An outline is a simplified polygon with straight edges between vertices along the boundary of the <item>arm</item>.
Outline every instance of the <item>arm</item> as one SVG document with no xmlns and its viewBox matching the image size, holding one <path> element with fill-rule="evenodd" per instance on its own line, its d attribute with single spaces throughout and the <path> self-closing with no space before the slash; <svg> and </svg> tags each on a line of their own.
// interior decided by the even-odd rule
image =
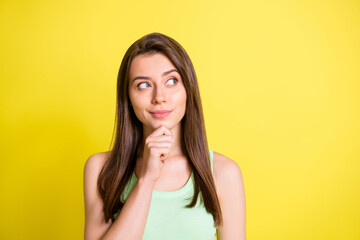
<svg viewBox="0 0 360 240">
<path fill-rule="evenodd" d="M 218 228 L 217 231 L 218 240 L 246 240 L 246 213 L 245 194 L 242 173 L 237 163 L 221 154 L 214 152 L 214 174 L 215 182 L 219 198 L 221 210 L 222 208 L 223 225 Z"/>
<path fill-rule="evenodd" d="M 89 157 L 84 167 L 84 190 L 85 212 L 85 230 L 84 237 L 86 240 L 97 239 L 141 239 L 144 231 L 150 205 L 153 186 L 151 182 L 140 178 L 132 190 L 119 215 L 115 221 L 111 224 L 111 220 L 107 223 L 105 223 L 102 207 L 103 207 L 102 201 L 97 190 L 97 179 L 105 158 L 103 152 Z"/>
<path fill-rule="evenodd" d="M 155 184 L 159 178 L 164 164 L 172 148 L 172 136 L 171 131 L 164 126 L 160 126 L 146 138 L 144 149 L 143 159 L 140 163 L 141 167 L 139 178 L 115 221 L 112 223 L 105 223 L 103 213 L 103 204 L 97 190 L 97 181 L 98 177 L 106 158 L 106 154 L 102 153 L 91 155 L 84 166 L 84 190 L 85 212 L 85 233 L 84 235 L 86 240 L 95 239 L 107 240 L 110 239 L 125 239 L 134 240 L 141 239 L 145 229 L 147 219 L 151 201 L 152 193 Z"/>
</svg>

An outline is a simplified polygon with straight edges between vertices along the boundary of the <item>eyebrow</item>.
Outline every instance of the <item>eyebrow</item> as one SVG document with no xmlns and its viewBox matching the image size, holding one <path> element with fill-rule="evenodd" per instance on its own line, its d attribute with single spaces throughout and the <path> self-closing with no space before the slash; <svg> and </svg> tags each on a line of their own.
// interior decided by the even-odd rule
<svg viewBox="0 0 360 240">
<path fill-rule="evenodd" d="M 133 78 L 132 82 L 133 82 L 138 79 L 143 79 L 150 80 L 151 78 L 147 76 L 138 76 L 134 78 Z M 170 69 L 172 70 L 169 70 L 165 72 L 161 75 L 162 77 L 171 73 L 171 72 L 175 72 L 179 73 L 178 70 L 174 69 Z"/>
</svg>

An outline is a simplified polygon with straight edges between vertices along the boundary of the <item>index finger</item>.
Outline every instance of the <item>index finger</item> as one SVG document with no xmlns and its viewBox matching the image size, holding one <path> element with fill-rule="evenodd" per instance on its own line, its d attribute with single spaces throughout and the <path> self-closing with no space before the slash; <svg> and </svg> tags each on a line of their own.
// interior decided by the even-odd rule
<svg viewBox="0 0 360 240">
<path fill-rule="evenodd" d="M 151 135 L 157 136 L 158 135 L 167 135 L 171 136 L 172 134 L 170 130 L 166 127 L 163 125 L 162 125 L 156 129 Z"/>
</svg>

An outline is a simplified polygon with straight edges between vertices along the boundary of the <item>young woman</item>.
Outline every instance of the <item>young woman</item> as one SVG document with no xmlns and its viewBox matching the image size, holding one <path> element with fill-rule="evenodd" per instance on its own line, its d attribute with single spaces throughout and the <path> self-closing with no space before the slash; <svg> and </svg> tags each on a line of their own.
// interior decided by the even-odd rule
<svg viewBox="0 0 360 240">
<path fill-rule="evenodd" d="M 245 214 L 245 197 L 242 173 L 236 162 L 219 153 L 208 149 L 201 103 L 195 71 L 190 58 L 180 44 L 168 36 L 158 33 L 151 33 L 134 42 L 124 55 L 118 74 L 116 128 L 115 141 L 111 151 L 93 154 L 87 159 L 84 168 L 85 235 L 85 239 L 145 239 L 170 240 L 183 239 L 190 240 L 215 239 L 216 232 L 219 240 L 242 240 L 246 239 Z"/>
</svg>

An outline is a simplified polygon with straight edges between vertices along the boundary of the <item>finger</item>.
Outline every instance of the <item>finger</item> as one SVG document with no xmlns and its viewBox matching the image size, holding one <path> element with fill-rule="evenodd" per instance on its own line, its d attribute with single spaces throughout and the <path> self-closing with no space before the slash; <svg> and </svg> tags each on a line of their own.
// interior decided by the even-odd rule
<svg viewBox="0 0 360 240">
<path fill-rule="evenodd" d="M 158 136 L 153 136 L 147 139 L 149 143 L 150 142 L 172 142 L 172 138 L 173 140 L 172 136 L 166 135 L 162 135 Z"/>
<path fill-rule="evenodd" d="M 158 157 L 167 157 L 169 155 L 170 151 L 169 152 L 169 147 L 158 147 L 160 148 L 152 149 L 152 154 Z"/>
<path fill-rule="evenodd" d="M 172 135 L 171 131 L 163 125 L 162 125 L 159 127 L 151 134 L 148 136 L 152 136 L 167 135 Z"/>
<path fill-rule="evenodd" d="M 172 144 L 169 142 L 151 142 L 149 143 L 148 143 L 147 147 L 150 148 L 157 148 L 155 149 L 163 148 L 167 148 L 171 149 Z"/>
<path fill-rule="evenodd" d="M 161 153 L 159 157 L 160 157 L 160 160 L 166 160 L 168 158 L 169 154 L 165 153 Z"/>
</svg>

